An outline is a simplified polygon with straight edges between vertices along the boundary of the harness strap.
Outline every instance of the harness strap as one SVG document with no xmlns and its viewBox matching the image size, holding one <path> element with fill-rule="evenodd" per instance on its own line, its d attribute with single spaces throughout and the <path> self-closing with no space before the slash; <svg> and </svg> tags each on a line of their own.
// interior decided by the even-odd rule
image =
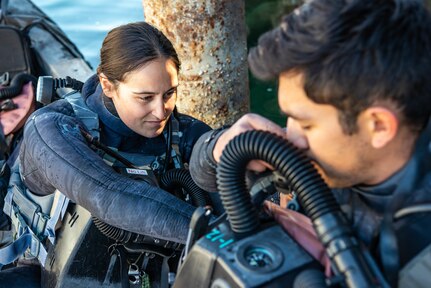
<svg viewBox="0 0 431 288">
<path fill-rule="evenodd" d="M 21 184 L 19 174 L 15 173 L 11 176 L 11 185 L 5 198 L 4 212 L 9 216 L 16 232 L 14 236 L 16 240 L 4 247 L 0 249 L 0 265 L 10 264 L 28 251 L 32 256 L 37 257 L 43 267 L 47 256 L 47 251 L 43 244 L 47 236 L 53 243 L 55 238 L 55 227 L 58 221 L 63 218 L 69 200 L 57 190 L 55 195 L 43 196 L 35 199 L 36 196 L 29 194 Z M 51 209 L 51 218 L 48 210 Z M 51 199 L 55 197 L 54 202 Z"/>
<path fill-rule="evenodd" d="M 169 286 L 169 272 L 170 274 L 168 261 L 170 257 L 171 256 L 164 256 L 163 259 L 161 270 L 161 285 L 160 283 L 161 288 L 168 288 Z"/>
<path fill-rule="evenodd" d="M 179 129 L 179 121 L 173 116 L 175 115 L 171 115 L 172 135 L 172 142 L 171 146 L 172 148 L 171 153 L 171 157 L 174 163 L 175 168 L 183 168 L 183 164 L 181 160 L 181 156 L 179 148 L 180 138 L 182 137 L 182 133 Z"/>
<path fill-rule="evenodd" d="M 62 220 L 64 216 L 68 206 L 70 200 L 63 194 L 60 191 L 56 190 L 55 192 L 55 196 L 52 209 L 51 210 L 51 218 L 48 220 L 47 225 L 45 230 L 45 234 L 53 245 L 55 244 L 55 232 L 57 223 Z"/>
<path fill-rule="evenodd" d="M 380 257 L 384 271 L 385 275 L 391 286 L 395 286 L 398 280 L 399 264 L 399 252 L 397 240 L 393 226 L 393 219 L 392 214 L 387 213 L 385 216 L 381 224 L 380 230 L 380 234 L 379 247 Z"/>
<path fill-rule="evenodd" d="M 17 231 L 18 238 L 23 233 L 27 226 L 28 226 L 30 230 L 37 232 L 34 234 L 40 236 L 38 237 L 43 237 L 47 221 L 49 219 L 49 215 L 44 213 L 38 205 L 23 195 L 23 192 L 14 184 L 9 190 L 5 198 L 4 212 L 10 217 L 13 225 Z"/>
<path fill-rule="evenodd" d="M 104 286 L 108 286 L 111 282 L 111 279 L 115 265 L 119 256 L 117 251 L 115 247 L 114 250 L 110 252 L 111 256 L 108 268 L 102 285 Z"/>
<path fill-rule="evenodd" d="M 95 138 L 100 138 L 99 119 L 97 114 L 88 108 L 79 92 L 75 92 L 72 94 L 66 95 L 65 98 L 72 106 L 75 114 L 77 117 L 84 125 L 88 130 L 91 135 Z"/>
<path fill-rule="evenodd" d="M 28 248 L 31 254 L 39 259 L 40 263 L 44 266 L 47 256 L 47 252 L 43 245 L 36 235 L 32 232 L 28 226 L 27 226 L 17 240 L 11 243 L 7 246 L 0 249 L 0 270 L 2 266 L 13 262 L 26 252 Z"/>
</svg>

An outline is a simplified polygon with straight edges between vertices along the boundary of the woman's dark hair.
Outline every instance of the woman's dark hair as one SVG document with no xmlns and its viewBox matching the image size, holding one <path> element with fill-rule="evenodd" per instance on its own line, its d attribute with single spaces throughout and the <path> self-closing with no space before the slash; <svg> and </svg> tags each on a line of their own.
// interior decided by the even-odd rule
<svg viewBox="0 0 431 288">
<path fill-rule="evenodd" d="M 97 70 L 98 74 L 103 73 L 114 85 L 124 80 L 126 74 L 139 68 L 151 61 L 160 58 L 171 59 L 175 64 L 178 71 L 180 68 L 180 62 L 177 54 L 172 44 L 163 33 L 151 25 L 145 22 L 136 22 L 120 26 L 113 29 L 108 33 L 104 40 L 100 53 L 100 64 Z"/>
<path fill-rule="evenodd" d="M 431 114 L 431 82 L 430 78 L 431 68 L 431 17 L 421 0 L 312 0 L 283 19 L 279 27 L 263 35 L 259 40 L 258 46 L 250 51 L 249 60 L 251 70 L 258 78 L 267 79 L 276 77 L 283 72 L 291 71 L 304 74 L 304 89 L 310 99 L 317 103 L 332 105 L 338 109 L 340 122 L 344 132 L 350 135 L 357 130 L 357 116 L 365 109 L 377 103 L 389 103 L 395 105 L 401 113 L 401 121 L 416 130 L 423 128 Z"/>
</svg>

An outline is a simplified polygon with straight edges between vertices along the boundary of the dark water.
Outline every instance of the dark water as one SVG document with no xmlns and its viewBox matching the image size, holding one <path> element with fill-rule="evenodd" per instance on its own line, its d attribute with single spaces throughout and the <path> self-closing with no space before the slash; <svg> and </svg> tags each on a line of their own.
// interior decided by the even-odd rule
<svg viewBox="0 0 431 288">
<path fill-rule="evenodd" d="M 99 60 L 99 51 L 104 37 L 109 30 L 119 25 L 144 19 L 142 4 L 142 0 L 113 1 L 99 0 L 77 0 L 73 1 L 59 0 L 33 0 L 33 2 L 55 21 L 77 46 L 94 68 L 98 66 Z M 299 0 L 246 0 L 246 20 L 248 28 L 248 47 L 255 46 L 260 35 L 274 27 L 278 22 L 281 16 L 292 9 Z M 285 118 L 281 114 L 278 108 L 275 82 L 260 82 L 250 75 L 250 93 L 251 111 L 263 115 L 281 125 L 285 125 Z"/>
<path fill-rule="evenodd" d="M 246 0 L 246 21 L 248 30 L 247 41 L 248 48 L 256 46 L 259 36 L 277 26 L 282 16 L 288 13 L 294 9 L 300 1 L 296 0 L 268 0 L 264 1 L 258 0 Z M 250 93 L 251 111 L 262 115 L 285 127 L 286 121 L 286 117 L 281 114 L 278 106 L 276 81 L 268 82 L 262 82 L 250 75 Z"/>
</svg>

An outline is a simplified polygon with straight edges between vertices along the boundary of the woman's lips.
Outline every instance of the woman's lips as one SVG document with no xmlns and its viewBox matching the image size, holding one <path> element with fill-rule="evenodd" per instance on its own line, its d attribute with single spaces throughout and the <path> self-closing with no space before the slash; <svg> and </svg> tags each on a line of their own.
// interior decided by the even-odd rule
<svg viewBox="0 0 431 288">
<path fill-rule="evenodd" d="M 146 124 L 151 126 L 158 127 L 156 126 L 161 126 L 163 122 L 164 121 L 145 121 Z"/>
</svg>

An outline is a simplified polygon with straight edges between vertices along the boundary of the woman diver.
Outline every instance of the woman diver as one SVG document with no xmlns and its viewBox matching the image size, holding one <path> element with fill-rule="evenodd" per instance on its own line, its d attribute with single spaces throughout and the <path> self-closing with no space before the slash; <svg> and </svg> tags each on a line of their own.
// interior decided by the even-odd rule
<svg viewBox="0 0 431 288">
<path fill-rule="evenodd" d="M 73 201 L 85 208 L 102 221 L 125 230 L 166 240 L 185 243 L 188 224 L 194 208 L 168 193 L 143 181 L 137 181 L 114 172 L 92 148 L 81 132 L 83 127 L 82 120 L 77 117 L 71 104 L 65 100 L 59 100 L 35 112 L 26 124 L 20 155 L 20 171 L 26 187 L 34 194 L 43 195 L 53 193 L 56 188 Z M 103 43 L 101 50 L 101 62 L 95 75 L 86 81 L 82 90 L 82 97 L 90 110 L 97 113 L 99 120 L 100 142 L 109 147 L 131 154 L 135 154 L 135 158 L 154 158 L 166 152 L 166 138 L 163 133 L 168 127 L 168 123 L 174 116 L 179 124 L 179 151 L 183 162 L 188 163 L 194 143 L 202 134 L 211 129 L 207 125 L 191 117 L 174 112 L 177 95 L 179 59 L 170 41 L 159 31 L 145 22 L 137 22 L 118 27 L 109 32 Z"/>
<path fill-rule="evenodd" d="M 110 31 L 104 40 L 100 53 L 100 64 L 95 75 L 91 77 L 84 83 L 81 94 L 74 100 L 60 99 L 34 112 L 25 125 L 19 160 L 21 177 L 30 194 L 41 196 L 53 194 L 57 190 L 75 203 L 83 207 L 99 220 L 114 227 L 163 241 L 185 243 L 189 224 L 194 207 L 153 184 L 152 179 L 137 180 L 126 173 L 124 163 L 137 167 L 148 167 L 141 174 L 154 174 L 158 178 L 169 168 L 177 167 L 189 161 L 194 144 L 201 135 L 211 129 L 208 125 L 189 116 L 178 113 L 175 108 L 177 97 L 178 77 L 180 62 L 172 44 L 159 30 L 144 22 L 137 22 L 120 26 Z"/>
</svg>

